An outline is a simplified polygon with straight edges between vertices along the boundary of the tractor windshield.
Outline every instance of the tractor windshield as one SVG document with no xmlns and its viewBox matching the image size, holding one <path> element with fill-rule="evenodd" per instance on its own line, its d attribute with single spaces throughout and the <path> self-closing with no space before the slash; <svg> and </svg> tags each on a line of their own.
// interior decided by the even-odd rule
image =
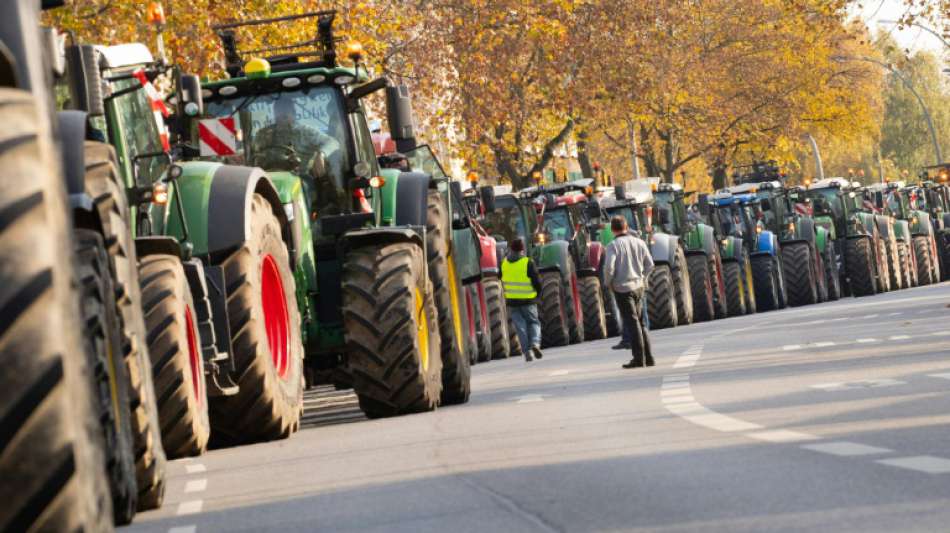
<svg viewBox="0 0 950 533">
<path fill-rule="evenodd" d="M 549 234 L 552 240 L 569 240 L 573 238 L 574 233 L 574 229 L 571 224 L 569 213 L 567 208 L 558 208 L 545 211 L 544 222 L 544 226 L 545 232 Z"/>
<path fill-rule="evenodd" d="M 521 208 L 513 198 L 497 198 L 494 211 L 486 213 L 482 224 L 486 231 L 498 241 L 510 242 L 516 237 L 527 238 L 527 233 Z"/>
<path fill-rule="evenodd" d="M 658 192 L 654 194 L 657 212 L 664 231 L 669 234 L 679 234 L 675 207 L 673 203 L 674 197 L 673 193 L 669 192 Z M 668 213 L 665 215 L 661 213 Z"/>
<path fill-rule="evenodd" d="M 288 171 L 311 178 L 318 209 L 323 207 L 323 213 L 330 215 L 346 208 L 345 188 L 346 178 L 352 167 L 349 144 L 347 140 L 346 116 L 340 91 L 330 86 L 317 86 L 298 90 L 213 101 L 207 107 L 207 113 L 214 117 L 235 119 L 234 128 L 238 133 L 236 154 L 228 156 L 211 156 L 210 159 L 259 167 L 269 171 Z M 208 130 L 213 134 L 223 131 L 221 127 L 212 122 L 209 127 L 200 129 L 199 136 L 203 143 Z"/>
<path fill-rule="evenodd" d="M 617 207 L 608 209 L 607 212 L 611 217 L 619 215 L 624 217 L 626 219 L 629 229 L 634 230 L 639 230 L 639 225 L 633 209 L 628 206 L 623 207 Z"/>
<path fill-rule="evenodd" d="M 831 187 L 825 187 L 827 188 L 811 189 L 808 196 L 812 199 L 813 211 L 816 216 L 830 216 L 836 220 L 844 215 L 844 205 L 839 193 L 839 189 Z"/>
</svg>

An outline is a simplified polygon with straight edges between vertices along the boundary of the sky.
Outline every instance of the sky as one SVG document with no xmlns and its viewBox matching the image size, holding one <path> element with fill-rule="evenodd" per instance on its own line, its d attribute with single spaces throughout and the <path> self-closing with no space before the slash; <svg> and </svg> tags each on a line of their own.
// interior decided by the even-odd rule
<svg viewBox="0 0 950 533">
<path fill-rule="evenodd" d="M 889 24 L 880 24 L 881 21 L 898 19 L 905 11 L 904 0 L 861 0 L 861 7 L 855 10 L 855 14 L 865 21 L 873 31 L 889 31 L 902 47 L 909 50 L 911 55 L 920 50 L 928 50 L 939 53 L 946 49 L 939 39 L 927 32 L 916 27 L 906 27 L 902 29 L 898 29 L 897 25 Z"/>
</svg>

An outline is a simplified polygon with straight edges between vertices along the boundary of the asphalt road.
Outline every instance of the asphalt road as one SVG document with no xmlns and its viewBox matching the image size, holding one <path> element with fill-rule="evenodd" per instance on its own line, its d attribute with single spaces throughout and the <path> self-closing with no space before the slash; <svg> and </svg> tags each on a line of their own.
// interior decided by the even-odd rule
<svg viewBox="0 0 950 533">
<path fill-rule="evenodd" d="M 629 354 L 609 350 L 613 339 L 546 351 L 542 361 L 510 360 L 475 366 L 471 403 L 420 415 L 377 421 L 363 420 L 351 395 L 323 390 L 309 392 L 305 429 L 287 441 L 210 452 L 203 457 L 173 462 L 165 507 L 138 516 L 128 532 L 278 531 L 596 531 L 619 530 L 706 531 L 950 531 L 950 283 L 876 296 L 652 332 L 658 367 L 644 370 L 621 370 Z"/>
</svg>

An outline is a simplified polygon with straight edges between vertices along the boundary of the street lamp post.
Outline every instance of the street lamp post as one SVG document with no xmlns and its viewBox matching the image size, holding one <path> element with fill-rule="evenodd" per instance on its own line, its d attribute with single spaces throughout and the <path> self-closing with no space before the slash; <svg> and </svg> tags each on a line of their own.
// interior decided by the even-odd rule
<svg viewBox="0 0 950 533">
<path fill-rule="evenodd" d="M 901 72 L 893 67 L 889 64 L 872 58 L 866 57 L 834 56 L 832 59 L 836 61 L 862 61 L 875 64 L 884 68 L 901 80 L 903 84 L 914 96 L 920 105 L 929 129 L 936 159 L 936 164 L 940 164 L 943 161 L 940 147 L 930 111 L 923 99 L 910 82 Z"/>
</svg>

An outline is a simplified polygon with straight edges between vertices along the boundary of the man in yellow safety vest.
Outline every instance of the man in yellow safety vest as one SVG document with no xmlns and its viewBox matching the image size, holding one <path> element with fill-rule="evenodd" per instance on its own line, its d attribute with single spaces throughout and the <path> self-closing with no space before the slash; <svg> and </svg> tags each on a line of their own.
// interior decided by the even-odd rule
<svg viewBox="0 0 950 533">
<path fill-rule="evenodd" d="M 532 361 L 532 355 L 540 360 L 544 356 L 540 350 L 541 334 L 541 327 L 538 315 L 536 300 L 541 291 L 540 277 L 533 262 L 525 253 L 525 241 L 519 237 L 510 242 L 509 251 L 501 266 L 502 282 L 509 313 L 516 330 L 526 361 Z"/>
</svg>

